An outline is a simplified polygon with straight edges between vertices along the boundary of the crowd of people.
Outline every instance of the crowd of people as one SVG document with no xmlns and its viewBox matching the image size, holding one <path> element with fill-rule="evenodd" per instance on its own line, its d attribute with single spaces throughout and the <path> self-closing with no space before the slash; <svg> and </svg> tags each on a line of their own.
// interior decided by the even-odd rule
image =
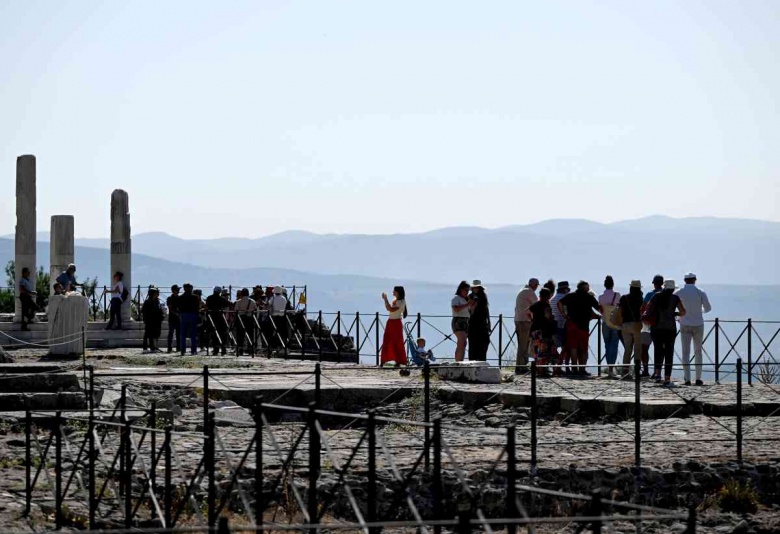
<svg viewBox="0 0 780 534">
<path fill-rule="evenodd" d="M 229 289 L 216 285 L 211 294 L 204 299 L 201 289 L 196 289 L 187 282 L 181 287 L 176 284 L 171 287 L 171 293 L 163 303 L 160 297 L 159 289 L 153 286 L 148 289 L 146 298 L 141 308 L 141 316 L 145 326 L 143 342 L 143 352 L 162 352 L 158 345 L 164 319 L 168 320 L 167 352 L 185 354 L 189 338 L 191 354 L 196 355 L 200 347 L 213 353 L 225 355 L 229 346 L 235 343 L 236 355 L 254 354 L 257 337 L 261 333 L 270 345 L 286 346 L 289 336 L 287 313 L 295 308 L 288 297 L 286 288 L 282 286 L 255 286 L 250 294 L 249 288 L 239 289 L 232 301 Z"/>
<path fill-rule="evenodd" d="M 688 272 L 683 277 L 686 285 L 679 289 L 674 281 L 657 274 L 652 280 L 652 290 L 645 293 L 640 280 L 630 280 L 628 295 L 619 295 L 612 276 L 605 276 L 603 292 L 597 296 L 586 281 L 580 281 L 572 292 L 569 282 L 548 280 L 541 288 L 538 278 L 531 278 L 516 296 L 514 320 L 517 344 L 515 372 L 521 374 L 529 372 L 529 357 L 537 361 L 537 372 L 542 376 L 588 376 L 590 321 L 601 318 L 601 333 L 603 337 L 608 378 L 633 378 L 635 362 L 639 362 L 640 375 L 671 386 L 675 339 L 679 333 L 682 343 L 682 360 L 685 385 L 691 385 L 690 352 L 693 344 L 696 385 L 702 385 L 702 348 L 704 329 L 703 314 L 712 311 L 707 294 L 696 286 L 696 273 Z M 485 287 L 479 279 L 470 284 L 464 280 L 459 284 L 451 301 L 452 318 L 451 327 L 456 343 L 454 358 L 458 362 L 465 360 L 468 350 L 468 361 L 486 361 L 491 331 L 489 300 Z M 407 315 L 405 289 L 399 286 L 394 288 L 392 301 L 386 294 L 381 295 L 389 315 L 382 344 L 381 365 L 407 365 L 402 322 Z M 654 356 L 651 376 L 649 358 L 651 346 Z M 617 363 L 621 344 L 624 351 L 621 364 Z"/>
</svg>

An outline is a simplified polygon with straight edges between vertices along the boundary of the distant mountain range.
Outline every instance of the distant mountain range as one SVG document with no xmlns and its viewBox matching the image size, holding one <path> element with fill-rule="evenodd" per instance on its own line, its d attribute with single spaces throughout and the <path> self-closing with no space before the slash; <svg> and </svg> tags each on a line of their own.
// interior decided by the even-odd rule
<svg viewBox="0 0 780 534">
<path fill-rule="evenodd" d="M 230 238 L 202 240 L 181 239 L 161 232 L 133 235 L 134 281 L 146 277 L 145 268 L 150 258 L 164 258 L 147 274 L 158 276 L 188 266 L 217 270 L 227 279 L 236 271 L 261 267 L 279 272 L 293 271 L 334 275 L 358 275 L 398 280 L 457 283 L 461 279 L 479 278 L 488 283 L 520 284 L 531 277 L 577 280 L 581 278 L 600 283 L 605 274 L 612 274 L 620 284 L 636 277 L 647 282 L 656 272 L 678 279 L 688 270 L 698 271 L 701 282 L 712 284 L 780 284 L 780 274 L 776 267 L 780 249 L 780 223 L 756 220 L 713 218 L 675 218 L 655 216 L 606 224 L 587 220 L 555 219 L 533 224 L 490 229 L 474 227 L 451 227 L 422 233 L 385 235 L 344 234 L 340 235 L 290 231 L 256 239 Z M 109 239 L 76 239 L 77 246 L 104 250 L 106 267 Z M 48 241 L 48 234 L 40 234 L 40 240 Z M 99 252 L 85 252 L 89 256 Z"/>
</svg>

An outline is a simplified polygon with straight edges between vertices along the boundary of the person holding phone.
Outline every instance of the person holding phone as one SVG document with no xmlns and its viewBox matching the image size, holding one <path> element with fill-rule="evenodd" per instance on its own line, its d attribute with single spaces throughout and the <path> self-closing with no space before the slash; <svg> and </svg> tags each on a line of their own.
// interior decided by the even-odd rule
<svg viewBox="0 0 780 534">
<path fill-rule="evenodd" d="M 408 313 L 406 308 L 405 295 L 405 289 L 401 286 L 396 286 L 393 290 L 393 300 L 389 301 L 387 293 L 381 293 L 385 308 L 389 313 L 389 317 L 386 324 L 381 351 L 380 365 L 383 366 L 407 365 L 406 349 L 405 351 L 403 332 L 402 319 L 407 317 Z"/>
</svg>

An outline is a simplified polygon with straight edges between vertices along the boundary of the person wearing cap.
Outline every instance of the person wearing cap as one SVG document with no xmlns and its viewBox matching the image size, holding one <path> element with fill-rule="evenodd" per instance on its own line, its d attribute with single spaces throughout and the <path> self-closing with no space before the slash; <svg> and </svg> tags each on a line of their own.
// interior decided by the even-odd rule
<svg viewBox="0 0 780 534">
<path fill-rule="evenodd" d="M 186 352 L 186 341 L 188 334 L 191 341 L 191 354 L 196 356 L 198 344 L 198 321 L 201 302 L 200 297 L 194 293 L 192 284 L 188 283 L 183 283 L 183 293 L 177 300 L 180 322 L 179 352 L 183 356 Z"/>
<path fill-rule="evenodd" d="M 640 280 L 631 280 L 629 287 L 629 293 L 620 297 L 618 305 L 623 322 L 621 327 L 624 345 L 623 367 L 621 372 L 622 376 L 633 376 L 632 357 L 633 352 L 633 362 L 640 362 L 643 370 L 641 375 L 648 376 L 648 360 L 643 357 L 641 338 L 642 323 L 641 318 L 641 310 L 643 302 L 643 296 Z"/>
<path fill-rule="evenodd" d="M 486 361 L 487 357 L 487 352 L 490 342 L 490 335 L 491 325 L 490 320 L 489 301 L 485 289 L 480 280 L 473 280 L 471 287 L 471 292 L 469 299 L 473 304 L 471 315 L 469 322 L 468 339 L 468 352 L 470 361 Z"/>
<path fill-rule="evenodd" d="M 221 351 L 221 355 L 226 355 L 228 336 L 228 325 L 224 313 L 230 306 L 231 302 L 223 296 L 223 291 L 221 286 L 215 286 L 212 295 L 206 298 L 206 306 L 208 317 L 208 325 L 212 334 L 211 338 L 212 354 L 216 355 Z"/>
<path fill-rule="evenodd" d="M 644 314 L 649 303 L 656 294 L 662 292 L 664 279 L 662 275 L 656 274 L 652 280 L 653 289 L 645 294 L 640 312 Z M 642 361 L 649 361 L 649 354 L 652 341 L 651 327 L 643 322 L 640 335 L 642 346 Z M 660 369 L 657 369 L 658 375 L 655 368 L 652 379 L 657 381 L 661 381 Z M 643 370 L 642 377 L 644 378 L 649 376 L 648 370 Z"/>
<path fill-rule="evenodd" d="M 604 291 L 598 298 L 599 306 L 599 310 L 602 316 L 602 335 L 605 347 L 605 357 L 608 367 L 608 377 L 613 379 L 616 375 L 615 366 L 621 334 L 621 328 L 611 322 L 611 315 L 612 311 L 620 301 L 621 295 L 614 291 L 614 281 L 612 275 L 606 275 L 604 282 Z"/>
<path fill-rule="evenodd" d="M 122 329 L 122 316 L 121 309 L 123 302 L 123 297 L 125 289 L 123 283 L 123 273 L 118 271 L 114 274 L 113 283 L 111 290 L 111 296 L 109 314 L 109 321 L 105 329 L 110 331 L 116 321 L 116 325 L 115 329 L 120 330 Z M 69 291 L 66 286 L 65 291 Z"/>
<path fill-rule="evenodd" d="M 236 332 L 236 355 L 239 356 L 243 355 L 245 343 L 249 352 L 253 357 L 255 353 L 255 322 L 254 315 L 257 309 L 257 304 L 250 296 L 248 288 L 244 288 L 238 292 L 238 299 L 234 305 Z"/>
<path fill-rule="evenodd" d="M 278 341 L 283 348 L 287 346 L 289 331 L 287 321 L 286 313 L 288 306 L 288 299 L 284 296 L 284 292 L 281 286 L 274 286 L 272 290 L 272 294 L 268 301 L 268 310 L 275 332 L 271 341 L 272 347 Z"/>
<path fill-rule="evenodd" d="M 166 304 L 168 311 L 168 323 L 167 346 L 167 353 L 172 353 L 174 340 L 176 345 L 176 351 L 179 352 L 180 320 L 178 303 L 180 287 L 175 283 L 171 288 L 171 295 L 167 297 Z"/>
<path fill-rule="evenodd" d="M 557 348 L 561 349 L 561 363 L 564 367 L 562 372 L 567 375 L 571 374 L 570 360 L 570 356 L 569 352 L 563 349 L 565 345 L 565 318 L 562 312 L 558 307 L 558 302 L 566 295 L 570 292 L 569 281 L 560 281 L 557 285 L 556 293 L 551 299 L 550 304 L 553 316 L 556 322 L 556 334 L 554 338 L 555 344 Z"/>
<path fill-rule="evenodd" d="M 527 285 L 523 287 L 516 297 L 514 320 L 516 328 L 517 345 L 516 364 L 516 373 L 520 373 L 525 372 L 528 361 L 528 357 L 531 326 L 531 315 L 529 311 L 531 305 L 538 301 L 536 291 L 539 286 L 539 280 L 536 278 L 530 278 Z"/>
<path fill-rule="evenodd" d="M 408 313 L 405 300 L 405 290 L 403 286 L 395 286 L 393 289 L 393 295 L 394 299 L 390 301 L 386 292 L 381 295 L 385 308 L 389 315 L 385 328 L 381 349 L 380 366 L 392 366 L 407 365 L 407 357 L 404 342 L 402 320 L 408 316 Z"/>
<path fill-rule="evenodd" d="M 72 263 L 67 266 L 66 270 L 61 273 L 56 279 L 56 282 L 58 282 L 62 285 L 64 294 L 73 291 L 78 287 L 82 287 L 82 284 L 78 284 L 75 278 L 76 265 Z"/>
<path fill-rule="evenodd" d="M 679 319 L 682 350 L 682 359 L 685 385 L 691 385 L 690 356 L 691 342 L 693 342 L 694 351 L 696 379 L 695 384 L 699 386 L 703 385 L 702 376 L 702 349 L 704 330 L 704 323 L 703 314 L 710 312 L 712 308 L 707 294 L 696 286 L 697 277 L 695 273 L 689 272 L 684 275 L 685 286 L 677 291 L 676 295 L 680 298 L 687 313 Z"/>
<path fill-rule="evenodd" d="M 589 336 L 589 324 L 591 319 L 599 317 L 595 313 L 599 308 L 599 304 L 595 296 L 591 293 L 589 283 L 585 281 L 580 281 L 575 292 L 569 294 L 559 300 L 557 306 L 566 319 L 566 349 L 570 354 L 572 366 L 576 366 L 573 374 L 581 376 L 591 376 L 586 368 L 588 358 Z"/>
<path fill-rule="evenodd" d="M 157 343 L 161 333 L 161 327 L 164 317 L 164 312 L 161 301 L 159 299 L 159 291 L 155 286 L 150 286 L 148 290 L 147 297 L 142 306 L 141 313 L 144 324 L 144 330 L 142 346 L 144 353 L 151 352 L 160 352 Z"/>
<path fill-rule="evenodd" d="M 654 320 L 651 326 L 651 332 L 654 349 L 654 376 L 660 375 L 662 365 L 664 374 L 663 386 L 672 386 L 671 376 L 674 360 L 674 344 L 677 333 L 676 318 L 685 316 L 686 310 L 681 300 L 674 292 L 676 285 L 674 279 L 665 279 L 661 292 L 655 294 L 648 304 L 646 315 L 654 316 Z"/>
</svg>

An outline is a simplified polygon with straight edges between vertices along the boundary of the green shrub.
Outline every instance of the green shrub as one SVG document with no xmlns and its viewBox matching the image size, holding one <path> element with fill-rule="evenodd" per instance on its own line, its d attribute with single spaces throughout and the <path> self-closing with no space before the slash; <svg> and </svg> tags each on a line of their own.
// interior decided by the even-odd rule
<svg viewBox="0 0 780 534">
<path fill-rule="evenodd" d="M 718 494 L 718 504 L 722 511 L 741 513 L 754 513 L 758 510 L 759 497 L 749 481 L 744 483 L 734 480 L 729 480 L 724 483 Z"/>
</svg>

